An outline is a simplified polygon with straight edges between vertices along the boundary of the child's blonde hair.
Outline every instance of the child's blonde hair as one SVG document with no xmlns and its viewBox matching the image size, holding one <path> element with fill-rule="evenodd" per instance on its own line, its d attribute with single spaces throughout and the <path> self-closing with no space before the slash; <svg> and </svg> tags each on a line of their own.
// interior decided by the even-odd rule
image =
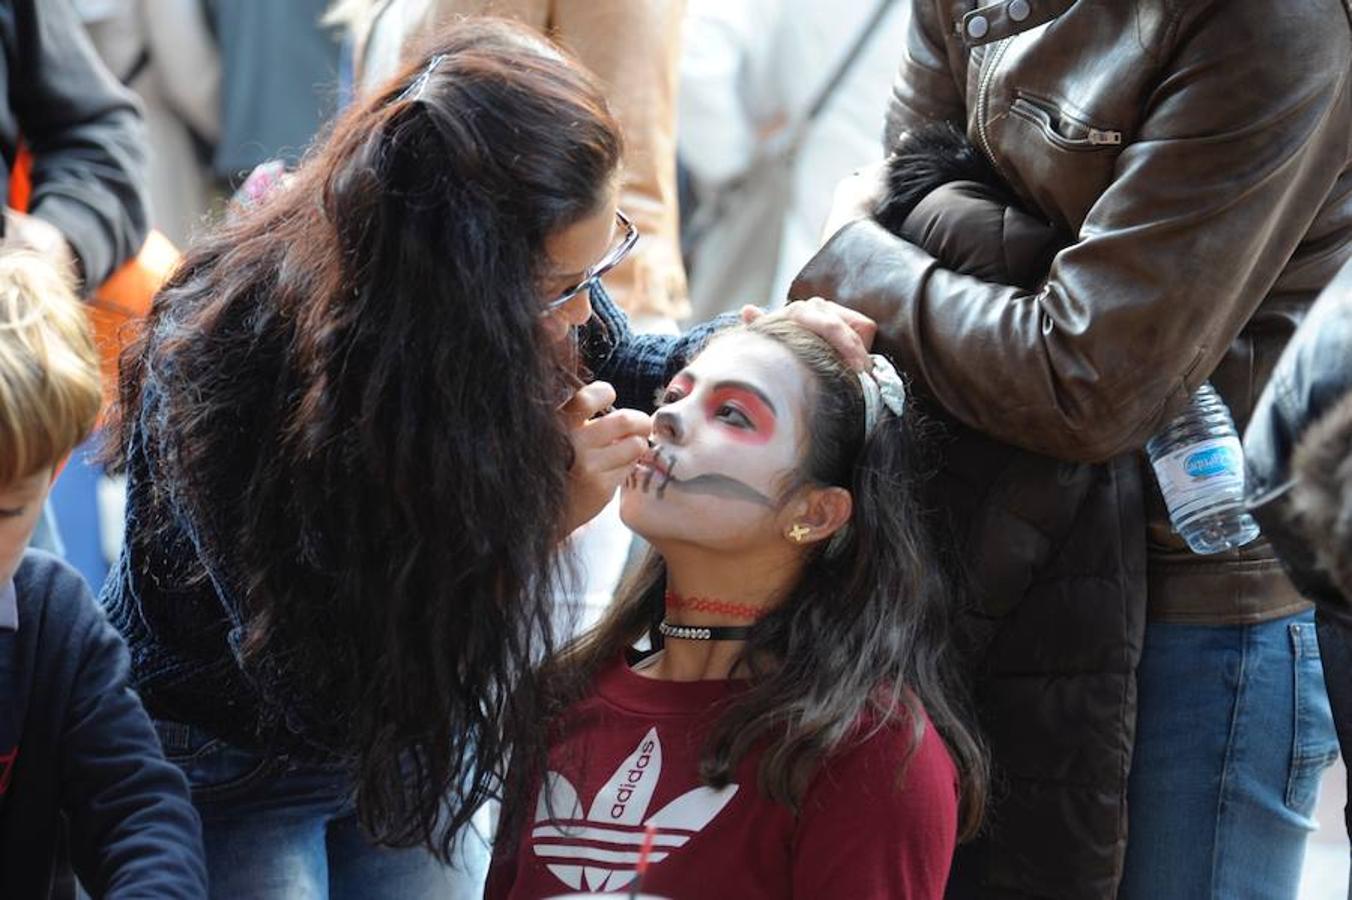
<svg viewBox="0 0 1352 900">
<path fill-rule="evenodd" d="M 101 387 L 97 353 L 86 316 L 69 280 L 44 258 L 27 251 L 0 252 L 0 486 L 24 478 L 62 460 L 91 432 L 101 407 Z"/>
</svg>

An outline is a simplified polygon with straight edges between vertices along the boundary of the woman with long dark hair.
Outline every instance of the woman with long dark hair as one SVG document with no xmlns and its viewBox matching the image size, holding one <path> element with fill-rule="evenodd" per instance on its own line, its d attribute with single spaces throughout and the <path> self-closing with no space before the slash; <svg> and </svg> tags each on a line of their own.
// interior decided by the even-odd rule
<svg viewBox="0 0 1352 900">
<path fill-rule="evenodd" d="M 351 107 L 284 188 L 196 243 L 154 306 L 143 340 L 125 361 L 115 455 L 129 477 L 126 547 L 104 590 L 104 603 L 132 648 L 135 684 L 158 724 L 167 753 L 186 768 L 203 821 L 213 893 L 222 897 L 477 895 L 477 878 L 451 876 L 456 835 L 493 791 L 515 735 L 536 721 L 533 666 L 548 650 L 560 538 L 601 508 L 644 448 L 650 418 L 636 410 L 603 411 L 615 399 L 641 407 L 697 341 L 634 337 L 596 280 L 631 248 L 637 235 L 614 202 L 622 148 L 619 131 L 592 79 L 538 34 L 505 23 L 478 22 L 452 29 L 394 81 Z M 848 331 L 817 303 L 817 322 Z M 615 382 L 582 385 L 588 374 Z"/>
<path fill-rule="evenodd" d="M 552 709 L 547 753 L 520 754 L 510 786 L 488 897 L 535 898 L 576 890 L 617 890 L 631 885 L 644 841 L 652 848 L 642 890 L 669 897 L 941 897 L 957 837 L 977 828 L 985 791 L 985 756 L 967 720 L 951 655 L 951 596 L 915 494 L 921 444 L 900 380 L 881 357 L 870 375 L 852 371 L 828 344 L 791 322 L 764 321 L 719 336 L 665 388 L 649 448 L 622 489 L 622 516 L 656 550 L 599 625 L 545 667 Z M 646 637 L 657 650 L 640 658 L 629 649 Z"/>
</svg>

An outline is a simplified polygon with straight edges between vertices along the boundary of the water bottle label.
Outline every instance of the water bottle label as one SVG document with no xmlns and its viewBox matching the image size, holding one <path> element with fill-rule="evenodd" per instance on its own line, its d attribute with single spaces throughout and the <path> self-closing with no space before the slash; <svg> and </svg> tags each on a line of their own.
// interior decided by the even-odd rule
<svg viewBox="0 0 1352 900">
<path fill-rule="evenodd" d="M 1163 495 L 1171 514 L 1190 507 L 1197 501 L 1227 490 L 1242 491 L 1244 478 L 1242 446 L 1237 436 L 1229 436 L 1194 443 L 1154 460 L 1154 468 Z"/>
</svg>

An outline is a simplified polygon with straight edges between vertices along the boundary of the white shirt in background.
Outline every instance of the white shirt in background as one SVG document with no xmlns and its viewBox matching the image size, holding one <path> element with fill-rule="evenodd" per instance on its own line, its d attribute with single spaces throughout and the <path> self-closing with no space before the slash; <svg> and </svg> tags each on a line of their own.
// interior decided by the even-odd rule
<svg viewBox="0 0 1352 900">
<path fill-rule="evenodd" d="M 743 175 L 776 134 L 787 134 L 806 114 L 817 95 L 877 7 L 879 0 L 689 0 L 682 50 L 678 140 L 679 155 L 695 181 L 697 191 L 705 196 Z M 791 173 L 784 226 L 777 250 L 757 259 L 719 259 L 707 244 L 697 265 L 757 266 L 770 272 L 770 297 L 756 298 L 692 296 L 694 323 L 747 302 L 779 307 L 793 278 L 818 247 L 835 185 L 853 170 L 880 159 L 883 121 L 891 84 L 903 55 L 908 4 L 895 1 L 853 66 L 807 134 Z"/>
</svg>

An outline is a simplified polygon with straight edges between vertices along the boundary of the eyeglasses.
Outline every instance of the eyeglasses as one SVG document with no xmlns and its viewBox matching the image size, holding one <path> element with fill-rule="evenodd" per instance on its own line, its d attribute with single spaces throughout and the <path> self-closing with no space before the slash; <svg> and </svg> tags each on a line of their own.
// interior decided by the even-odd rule
<svg viewBox="0 0 1352 900">
<path fill-rule="evenodd" d="M 583 278 L 576 284 L 568 288 L 544 305 L 540 315 L 548 315 L 563 306 L 584 290 L 588 290 L 596 286 L 602 277 L 612 270 L 627 257 L 639 239 L 639 232 L 637 227 L 622 211 L 616 210 L 616 218 L 624 233 L 622 239 L 598 262 L 583 273 Z"/>
</svg>

